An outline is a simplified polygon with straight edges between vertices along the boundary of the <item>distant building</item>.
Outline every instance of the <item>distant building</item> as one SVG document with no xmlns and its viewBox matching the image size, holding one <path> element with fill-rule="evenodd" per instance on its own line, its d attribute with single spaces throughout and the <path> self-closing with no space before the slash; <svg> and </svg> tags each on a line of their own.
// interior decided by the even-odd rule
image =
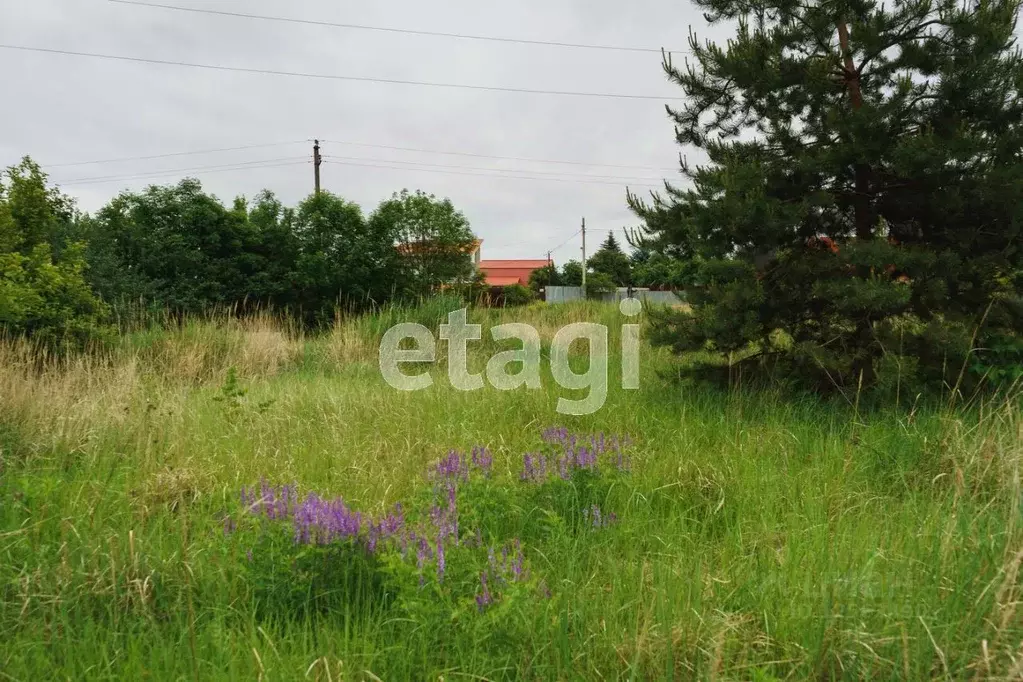
<svg viewBox="0 0 1023 682">
<path fill-rule="evenodd" d="M 398 243 L 395 247 L 402 256 L 429 256 L 435 254 L 440 254 L 456 252 L 460 252 L 470 256 L 477 268 L 480 262 L 480 251 L 482 240 L 478 239 L 459 245 L 437 245 L 429 241 L 421 241 L 406 243 Z"/>
<path fill-rule="evenodd" d="M 552 261 L 542 259 L 482 260 L 481 255 L 482 240 L 477 239 L 458 246 L 437 245 L 427 242 L 398 243 L 395 247 L 401 255 L 411 258 L 427 258 L 434 254 L 457 252 L 463 253 L 471 258 L 476 270 L 483 274 L 487 286 L 494 288 L 520 284 L 528 287 L 530 276 L 534 271 L 550 265 Z"/>
<path fill-rule="evenodd" d="M 549 265 L 550 261 L 544 259 L 530 260 L 479 260 L 477 267 L 484 275 L 487 285 L 494 287 L 508 286 L 518 284 L 528 287 L 530 276 L 533 272 Z"/>
</svg>

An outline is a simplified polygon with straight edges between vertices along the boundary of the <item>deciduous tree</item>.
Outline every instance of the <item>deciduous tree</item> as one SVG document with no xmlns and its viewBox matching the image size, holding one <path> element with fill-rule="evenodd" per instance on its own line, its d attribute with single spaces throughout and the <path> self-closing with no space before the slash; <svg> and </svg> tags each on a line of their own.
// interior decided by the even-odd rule
<svg viewBox="0 0 1023 682">
<path fill-rule="evenodd" d="M 471 250 L 475 237 L 465 216 L 457 210 L 449 199 L 439 199 L 420 190 L 413 193 L 403 190 L 380 204 L 368 221 L 375 232 L 393 235 L 403 262 L 406 283 L 410 294 L 417 296 L 428 295 L 443 286 L 464 284 L 473 278 Z"/>
<path fill-rule="evenodd" d="M 47 185 L 47 179 L 37 164 L 27 158 L 0 174 L 0 332 L 8 334 L 24 334 L 51 348 L 78 346 L 107 337 L 113 331 L 104 323 L 108 310 L 91 290 L 84 276 L 86 265 L 83 242 L 68 240 L 75 231 L 74 222 L 77 218 L 72 200 Z"/>
</svg>

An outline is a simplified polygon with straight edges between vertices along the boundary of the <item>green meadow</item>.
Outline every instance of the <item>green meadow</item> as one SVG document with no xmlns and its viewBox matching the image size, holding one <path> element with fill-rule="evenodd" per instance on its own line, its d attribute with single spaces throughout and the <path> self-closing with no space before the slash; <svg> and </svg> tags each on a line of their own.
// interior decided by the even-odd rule
<svg viewBox="0 0 1023 682">
<path fill-rule="evenodd" d="M 441 302 L 343 320 L 325 334 L 307 335 L 270 316 L 238 321 L 218 316 L 127 332 L 113 350 L 49 359 L 15 338 L 0 349 L 0 680 L 585 680 L 1020 679 L 1023 673 L 1021 480 L 1023 416 L 1017 396 L 937 396 L 874 402 L 807 396 L 739 385 L 726 392 L 679 379 L 679 361 L 662 349 L 642 346 L 640 389 L 621 389 L 620 312 L 599 303 L 469 312 L 483 327 L 525 321 L 540 330 L 545 350 L 557 329 L 574 321 L 604 322 L 612 343 L 606 406 L 583 418 L 557 414 L 557 398 L 582 396 L 555 384 L 545 368 L 542 389 L 457 391 L 449 384 L 443 360 L 432 367 L 435 383 L 421 392 L 397 392 L 382 380 L 377 362 L 379 338 L 395 322 L 416 321 L 436 329 L 447 310 Z M 250 495 L 261 480 L 271 488 L 293 484 L 298 504 L 310 493 L 342 502 L 367 523 L 402 508 L 404 528 L 369 549 L 365 531 L 325 544 L 295 542 L 297 511 L 273 519 Z M 448 509 L 436 464 L 454 451 L 469 457 L 475 447 L 493 457 L 486 469 L 469 465 L 457 491 L 458 529 L 439 540 L 431 534 L 431 509 Z M 558 446 L 541 438 L 553 426 L 580 439 L 615 438 L 623 453 L 607 451 L 596 465 L 557 472 Z M 470 366 L 477 372 L 502 345 L 486 341 L 471 345 Z M 550 471 L 523 481 L 524 455 L 543 454 Z M 411 528 L 430 545 L 417 558 Z M 586 367 L 585 348 L 578 348 L 572 364 Z M 447 542 L 440 566 L 437 542 Z"/>
</svg>

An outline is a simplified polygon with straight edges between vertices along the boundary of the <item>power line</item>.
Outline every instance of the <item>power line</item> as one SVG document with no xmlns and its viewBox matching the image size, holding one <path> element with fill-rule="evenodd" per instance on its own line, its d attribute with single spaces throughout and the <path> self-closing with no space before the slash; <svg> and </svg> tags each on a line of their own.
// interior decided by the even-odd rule
<svg viewBox="0 0 1023 682">
<path fill-rule="evenodd" d="M 491 172 L 502 172 L 523 173 L 533 175 L 559 177 L 573 179 L 587 179 L 621 181 L 619 180 L 661 181 L 661 178 L 632 176 L 614 176 L 543 171 L 537 171 L 524 169 L 481 167 L 445 164 L 438 164 L 410 161 L 360 157 L 334 156 L 330 155 L 323 158 L 345 161 L 354 161 L 380 163 L 389 163 L 412 166 L 422 166 L 439 168 Z"/>
<path fill-rule="evenodd" d="M 235 162 L 224 164 L 161 170 L 162 171 L 150 171 L 142 173 L 115 174 L 104 176 L 96 176 L 85 178 L 81 178 L 75 181 L 94 180 L 105 180 L 109 178 L 142 177 L 149 175 L 163 175 L 182 172 L 196 171 L 266 164 L 295 161 L 303 161 L 307 158 L 303 156 L 296 157 L 284 157 L 278 158 Z"/>
<path fill-rule="evenodd" d="M 53 164 L 47 164 L 46 168 L 59 168 L 88 165 L 94 165 L 143 160 L 149 160 L 192 155 L 198 155 L 273 147 L 304 143 L 305 139 L 292 141 L 247 145 L 243 146 L 201 150 L 176 152 L 153 155 L 96 160 Z"/>
<path fill-rule="evenodd" d="M 647 166 L 620 164 L 607 164 L 592 162 L 515 157 L 455 151 L 437 150 L 389 145 L 333 140 L 320 138 L 322 142 L 342 145 L 430 154 L 444 155 L 535 163 L 560 164 L 587 167 L 600 167 L 655 171 L 660 172 L 674 172 L 678 169 Z M 112 158 L 84 161 L 69 162 L 54 164 L 43 164 L 48 168 L 62 168 L 89 165 L 96 165 L 168 158 L 186 156 L 211 154 L 301 144 L 311 140 L 304 139 L 230 147 L 185 151 L 141 156 Z M 412 163 L 407 161 L 393 161 L 397 163 Z M 533 173 L 541 173 L 544 171 L 523 171 Z M 336 157 L 340 158 L 355 158 L 353 157 Z"/>
<path fill-rule="evenodd" d="M 155 59 L 27 46 L 0 44 L 0 49 L 4 49 L 100 59 L 231 72 L 357 82 L 367 82 L 388 84 L 513 93 L 595 98 L 664 101 L 682 98 L 651 95 L 548 90 L 465 84 L 433 82 L 353 76 L 348 75 L 299 72 L 218 65 Z"/>
<path fill-rule="evenodd" d="M 581 233 L 581 229 L 578 230 L 571 236 L 567 239 L 556 246 L 550 249 L 551 252 L 557 251 L 569 243 L 573 239 Z"/>
<path fill-rule="evenodd" d="M 196 172 L 212 173 L 261 168 L 268 168 L 295 165 L 301 165 L 311 163 L 304 157 L 287 157 L 289 158 L 276 159 L 212 166 L 172 169 L 161 171 L 134 175 L 106 176 L 80 178 L 67 181 L 56 181 L 60 185 L 79 185 L 165 177 Z"/>
<path fill-rule="evenodd" d="M 333 22 L 264 15 L 187 7 L 130 0 L 107 0 L 113 3 L 132 6 L 162 9 L 183 12 L 230 17 L 329 27 L 447 38 L 567 48 L 644 53 L 662 53 L 662 49 L 624 46 L 574 43 L 566 42 L 442 32 Z M 666 51 L 674 54 L 689 51 Z"/>
<path fill-rule="evenodd" d="M 474 177 L 479 178 L 512 179 L 537 181 L 564 182 L 575 184 L 591 184 L 610 185 L 620 187 L 629 183 L 621 182 L 614 182 L 595 180 L 577 180 L 568 178 L 525 176 L 498 174 L 482 174 L 478 172 L 465 172 L 454 170 L 441 170 L 425 167 L 394 166 L 378 164 L 337 161 L 331 161 L 327 156 L 327 161 L 336 165 L 395 170 L 403 170 L 417 172 L 426 172 Z M 662 185 L 642 184 L 633 184 L 637 187 L 659 187 Z"/>
<path fill-rule="evenodd" d="M 506 248 L 514 246 L 518 246 L 524 244 L 531 244 L 538 240 L 529 239 L 531 240 L 520 240 L 515 242 L 503 243 L 492 245 L 493 248 Z M 552 252 L 557 250 L 568 243 L 572 239 L 579 234 L 580 230 L 577 230 L 573 235 L 557 246 L 556 246 L 549 250 Z"/>
<path fill-rule="evenodd" d="M 665 168 L 648 166 L 615 164 L 609 164 L 590 162 L 531 158 L 525 157 L 513 157 L 454 151 L 447 151 L 366 143 L 333 140 L 320 138 L 324 142 L 342 145 L 384 149 L 399 151 L 458 156 L 537 163 L 560 164 L 582 166 L 645 170 L 664 172 L 677 172 L 677 168 Z"/>
</svg>

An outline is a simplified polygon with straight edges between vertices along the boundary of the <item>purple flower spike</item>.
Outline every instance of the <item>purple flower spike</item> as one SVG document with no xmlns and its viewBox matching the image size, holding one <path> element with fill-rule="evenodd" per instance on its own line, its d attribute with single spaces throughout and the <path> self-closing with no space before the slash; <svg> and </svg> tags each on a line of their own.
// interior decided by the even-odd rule
<svg viewBox="0 0 1023 682">
<path fill-rule="evenodd" d="M 487 573 L 483 571 L 480 575 L 481 592 L 476 597 L 477 608 L 482 612 L 485 608 L 493 602 L 493 598 L 489 590 L 487 582 Z"/>
<path fill-rule="evenodd" d="M 584 525 L 590 526 L 595 529 L 604 528 L 609 526 L 618 521 L 617 516 L 613 512 L 605 515 L 596 504 L 582 511 L 584 521 Z"/>
<path fill-rule="evenodd" d="M 516 552 L 511 566 L 511 570 L 513 575 L 513 579 L 517 581 L 522 579 L 524 568 L 524 556 L 521 549 L 520 541 L 516 538 L 515 543 L 515 548 Z"/>
<path fill-rule="evenodd" d="M 569 472 L 570 468 L 570 462 L 569 457 L 566 453 L 566 455 L 558 458 L 559 476 L 564 480 L 568 480 L 570 476 Z"/>
<path fill-rule="evenodd" d="M 476 468 L 483 472 L 486 477 L 490 476 L 492 470 L 493 458 L 489 450 L 483 446 L 475 446 L 472 451 L 471 461 Z"/>
<path fill-rule="evenodd" d="M 423 570 L 426 562 L 430 554 L 430 548 L 428 543 L 425 538 L 421 537 L 416 538 L 416 553 L 417 567 L 420 573 L 420 585 L 423 585 Z"/>
<path fill-rule="evenodd" d="M 432 471 L 434 480 L 438 482 L 447 482 L 455 485 L 458 481 L 467 481 L 469 468 L 468 463 L 464 455 L 452 449 L 447 456 L 435 464 Z"/>
<path fill-rule="evenodd" d="M 293 523 L 295 531 L 295 542 L 302 544 L 318 544 L 322 545 L 341 540 L 354 539 L 360 535 L 363 525 L 363 519 L 361 514 L 350 509 L 341 498 L 329 501 L 311 492 L 293 512 Z M 379 531 L 370 524 L 370 539 L 374 547 Z"/>
<path fill-rule="evenodd" d="M 557 466 L 557 473 L 563 480 L 569 480 L 578 469 L 586 469 L 595 473 L 599 472 L 601 459 L 606 457 L 609 464 L 615 466 L 619 472 L 627 472 L 630 468 L 631 464 L 623 452 L 625 447 L 631 443 L 628 437 L 620 437 L 601 432 L 589 435 L 571 434 L 563 427 L 553 427 L 542 430 L 542 440 L 560 450 L 560 453 L 553 455 Z M 533 454 L 527 459 L 525 469 L 521 477 L 522 481 L 535 481 L 538 477 L 532 473 L 538 468 L 537 459 L 540 455 Z"/>
<path fill-rule="evenodd" d="M 520 479 L 525 482 L 536 483 L 543 483 L 547 478 L 547 461 L 545 456 L 539 453 L 526 453 L 523 457 L 523 470 L 520 475 Z"/>
<path fill-rule="evenodd" d="M 552 444 L 557 443 L 564 443 L 568 438 L 569 434 L 567 429 L 563 427 L 550 427 L 542 431 L 542 440 L 546 443 Z"/>
</svg>

